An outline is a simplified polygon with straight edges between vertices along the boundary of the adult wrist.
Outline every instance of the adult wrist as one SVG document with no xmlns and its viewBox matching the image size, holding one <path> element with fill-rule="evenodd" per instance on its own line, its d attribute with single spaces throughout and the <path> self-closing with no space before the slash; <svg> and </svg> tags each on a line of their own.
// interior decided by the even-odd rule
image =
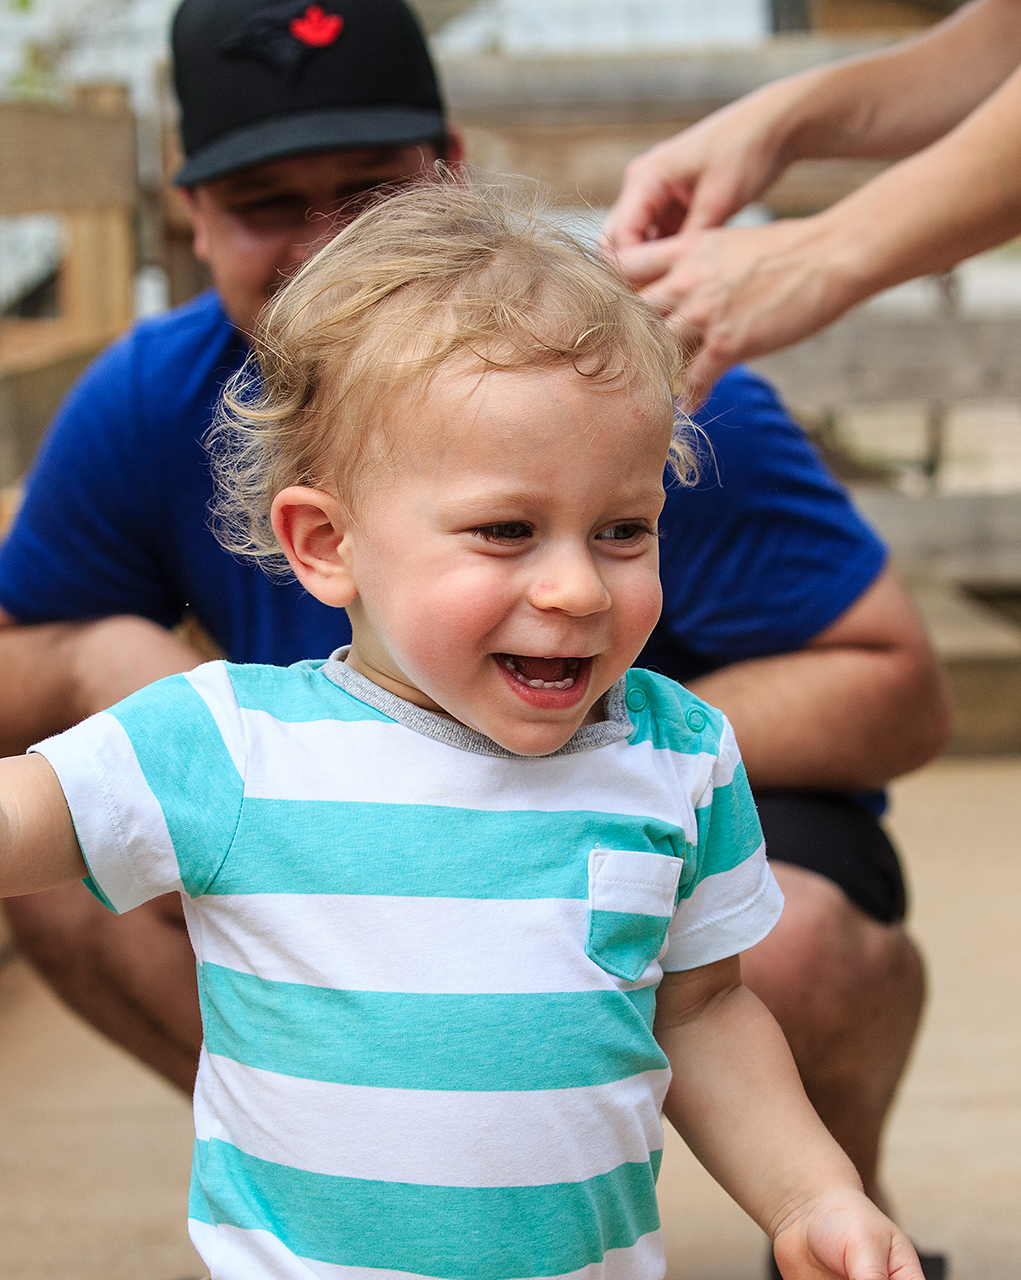
<svg viewBox="0 0 1021 1280">
<path fill-rule="evenodd" d="M 837 64 L 812 68 L 791 78 L 792 92 L 783 121 L 783 157 L 788 164 L 798 160 L 837 158 L 858 154 L 857 145 L 868 132 L 874 109 L 868 83 L 864 83 L 859 65 Z"/>
<path fill-rule="evenodd" d="M 855 208 L 846 200 L 803 220 L 807 244 L 816 263 L 819 277 L 824 283 L 823 307 L 832 321 L 866 300 L 885 287 L 884 273 L 885 259 L 882 242 L 871 234 L 867 226 L 861 225 Z"/>
<path fill-rule="evenodd" d="M 828 155 L 832 148 L 829 136 L 842 131 L 843 121 L 835 119 L 833 95 L 828 82 L 832 79 L 832 69 L 825 66 L 806 70 L 768 87 L 772 91 L 782 91 L 781 101 L 777 105 L 776 115 L 770 126 L 770 138 L 775 154 L 786 166 L 796 161 Z"/>
</svg>

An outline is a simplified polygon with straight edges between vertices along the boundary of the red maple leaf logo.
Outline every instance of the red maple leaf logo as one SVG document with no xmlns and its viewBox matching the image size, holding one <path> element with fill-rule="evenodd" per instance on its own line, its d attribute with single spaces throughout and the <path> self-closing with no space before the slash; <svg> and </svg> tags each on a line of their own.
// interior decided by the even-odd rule
<svg viewBox="0 0 1021 1280">
<path fill-rule="evenodd" d="M 309 5 L 304 14 L 292 20 L 289 25 L 290 34 L 309 47 L 325 47 L 333 43 L 343 31 L 344 21 L 339 15 L 328 13 L 319 5 Z"/>
</svg>

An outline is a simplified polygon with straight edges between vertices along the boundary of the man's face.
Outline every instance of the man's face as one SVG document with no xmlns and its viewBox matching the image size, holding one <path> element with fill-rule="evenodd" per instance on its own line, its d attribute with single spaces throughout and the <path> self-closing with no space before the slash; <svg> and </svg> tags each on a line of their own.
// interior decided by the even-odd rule
<svg viewBox="0 0 1021 1280">
<path fill-rule="evenodd" d="M 208 264 L 228 315 L 241 330 L 250 333 L 264 304 L 300 266 L 360 212 L 365 197 L 381 184 L 411 182 L 429 171 L 439 156 L 429 143 L 401 147 L 353 148 L 291 156 L 235 172 L 183 192 L 194 223 L 196 257 Z M 456 165 L 461 157 L 460 139 L 454 134 L 446 159 Z"/>
</svg>

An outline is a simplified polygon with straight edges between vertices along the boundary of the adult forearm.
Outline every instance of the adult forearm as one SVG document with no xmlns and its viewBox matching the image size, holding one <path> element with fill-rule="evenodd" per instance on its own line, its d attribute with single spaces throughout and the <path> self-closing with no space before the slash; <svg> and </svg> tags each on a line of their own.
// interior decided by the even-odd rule
<svg viewBox="0 0 1021 1280">
<path fill-rule="evenodd" d="M 875 789 L 930 759 L 945 747 L 951 718 L 945 680 L 935 664 L 920 663 L 914 654 L 900 650 L 824 648 L 738 663 L 690 683 L 691 690 L 723 710 L 732 722 L 751 783 L 760 788 Z"/>
<path fill-rule="evenodd" d="M 720 374 L 737 361 L 762 355 L 808 338 L 875 293 L 916 276 L 947 270 L 970 255 L 1009 239 L 1021 229 L 1021 68 L 975 112 L 938 142 L 892 167 L 819 215 L 758 226 L 699 231 L 630 245 L 618 254 L 622 269 L 694 354 L 687 370 L 687 399 L 697 405 Z"/>
<path fill-rule="evenodd" d="M 885 158 L 903 157 L 936 140 L 958 124 L 1004 81 L 1021 62 L 1021 0 L 976 0 L 919 36 L 873 54 L 841 61 L 792 77 L 783 108 L 782 134 L 785 160 L 839 156 Z"/>
<path fill-rule="evenodd" d="M 831 263 L 832 286 L 840 296 L 839 310 L 906 279 L 948 269 L 968 256 L 1006 240 L 1021 230 L 1021 68 L 972 115 L 940 141 L 891 168 L 814 219 L 814 248 L 819 251 L 819 267 L 825 272 Z"/>
<path fill-rule="evenodd" d="M 19 754 L 31 744 L 67 728 L 96 711 L 101 710 L 156 679 L 194 667 L 202 658 L 173 634 L 141 618 L 121 617 L 90 623 L 60 623 L 31 626 L 8 625 L 0 628 L 0 756 Z"/>
</svg>

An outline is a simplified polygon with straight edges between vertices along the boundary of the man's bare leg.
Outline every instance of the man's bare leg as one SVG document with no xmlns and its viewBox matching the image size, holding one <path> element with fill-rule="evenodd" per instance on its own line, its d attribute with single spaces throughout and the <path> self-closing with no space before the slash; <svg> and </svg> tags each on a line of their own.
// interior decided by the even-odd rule
<svg viewBox="0 0 1021 1280">
<path fill-rule="evenodd" d="M 188 1094 L 193 1088 L 202 1036 L 194 961 L 178 895 L 165 895 L 118 917 L 101 905 L 81 883 L 39 894 L 5 900 L 4 906 L 20 952 L 35 967 L 64 1002 L 95 1027 Z"/>
<path fill-rule="evenodd" d="M 857 1167 L 867 1193 L 882 1207 L 887 1207 L 877 1179 L 883 1126 L 911 1050 L 924 1001 L 924 974 L 918 950 L 900 925 L 880 923 L 859 909 L 839 887 L 818 873 L 776 861 L 770 864 L 787 900 L 782 918 L 770 935 L 742 958 L 744 980 L 774 1014 L 788 1039 L 808 1095 L 822 1119 Z"/>
</svg>

